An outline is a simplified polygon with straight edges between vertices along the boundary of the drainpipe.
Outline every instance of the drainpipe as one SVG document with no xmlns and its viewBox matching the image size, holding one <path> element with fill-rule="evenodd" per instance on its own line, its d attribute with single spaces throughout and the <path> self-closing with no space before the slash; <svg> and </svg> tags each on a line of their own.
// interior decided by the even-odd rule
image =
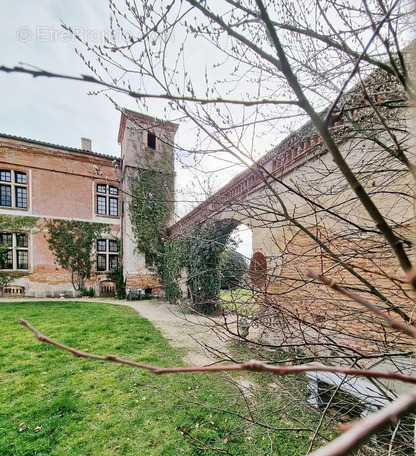
<svg viewBox="0 0 416 456">
<path fill-rule="evenodd" d="M 120 168 L 121 172 L 120 177 L 120 193 L 121 199 L 120 197 L 121 202 L 120 215 L 120 254 L 119 252 L 120 258 L 120 263 L 122 264 L 123 272 L 123 281 L 125 280 L 124 275 L 125 268 L 124 261 L 124 251 L 123 247 L 124 243 L 124 211 L 125 205 L 124 196 L 125 198 L 124 191 L 124 168 L 123 159 L 121 155 L 120 162 Z"/>
</svg>

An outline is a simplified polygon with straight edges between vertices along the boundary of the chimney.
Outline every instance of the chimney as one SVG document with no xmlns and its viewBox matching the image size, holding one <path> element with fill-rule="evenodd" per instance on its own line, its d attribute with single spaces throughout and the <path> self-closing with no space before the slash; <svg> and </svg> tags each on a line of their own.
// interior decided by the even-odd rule
<svg viewBox="0 0 416 456">
<path fill-rule="evenodd" d="M 81 137 L 81 146 L 82 150 L 92 151 L 92 143 L 91 139 Z"/>
</svg>

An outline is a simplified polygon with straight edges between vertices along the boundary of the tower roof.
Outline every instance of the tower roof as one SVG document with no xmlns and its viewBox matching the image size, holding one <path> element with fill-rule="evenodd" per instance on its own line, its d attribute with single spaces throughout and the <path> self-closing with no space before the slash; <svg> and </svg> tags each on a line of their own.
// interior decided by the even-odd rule
<svg viewBox="0 0 416 456">
<path fill-rule="evenodd" d="M 141 127 L 145 130 L 148 130 L 157 127 L 162 127 L 165 129 L 169 129 L 174 133 L 178 130 L 179 125 L 175 123 L 149 116 L 127 109 L 123 108 L 121 112 L 120 127 L 119 126 L 118 143 L 120 144 L 122 143 L 126 127 L 126 121 L 131 120 Z"/>
</svg>

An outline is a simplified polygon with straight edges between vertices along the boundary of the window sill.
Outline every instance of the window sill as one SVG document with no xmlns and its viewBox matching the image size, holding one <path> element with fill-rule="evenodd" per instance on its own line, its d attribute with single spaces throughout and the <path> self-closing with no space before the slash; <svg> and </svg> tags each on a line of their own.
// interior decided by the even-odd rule
<svg viewBox="0 0 416 456">
<path fill-rule="evenodd" d="M 0 209 L 13 210 L 24 211 L 28 211 L 29 208 L 25 208 L 17 207 L 6 206 L 0 205 Z"/>
<path fill-rule="evenodd" d="M 116 219 L 120 219 L 120 216 L 119 215 L 115 216 L 111 215 L 100 214 L 96 214 L 97 217 L 107 218 Z"/>
</svg>

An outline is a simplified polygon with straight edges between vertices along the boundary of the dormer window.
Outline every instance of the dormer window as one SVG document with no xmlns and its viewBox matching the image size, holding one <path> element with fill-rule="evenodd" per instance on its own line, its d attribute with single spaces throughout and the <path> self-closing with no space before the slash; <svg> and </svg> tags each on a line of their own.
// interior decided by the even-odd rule
<svg viewBox="0 0 416 456">
<path fill-rule="evenodd" d="M 147 145 L 150 149 L 155 150 L 156 150 L 156 135 L 150 132 L 148 132 L 147 135 Z"/>
</svg>

